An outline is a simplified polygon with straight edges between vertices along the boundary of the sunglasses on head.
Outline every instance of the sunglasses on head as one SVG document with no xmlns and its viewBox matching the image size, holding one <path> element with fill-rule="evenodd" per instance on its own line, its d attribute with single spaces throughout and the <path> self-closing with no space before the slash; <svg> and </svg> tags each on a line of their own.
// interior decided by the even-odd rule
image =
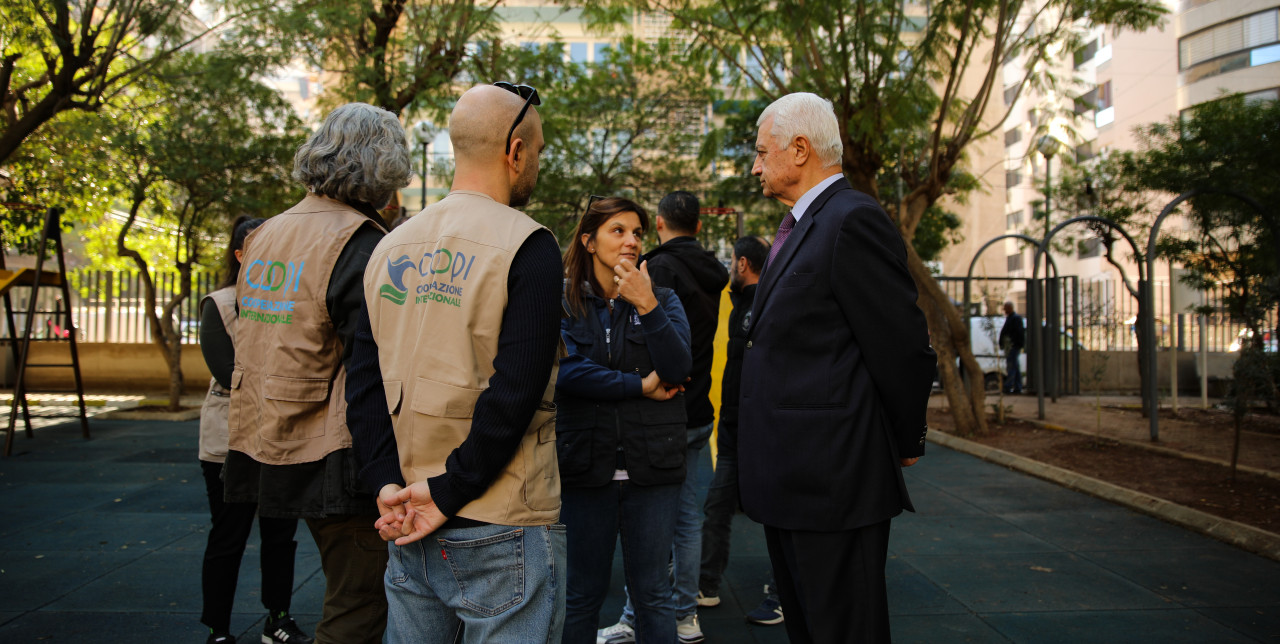
<svg viewBox="0 0 1280 644">
<path fill-rule="evenodd" d="M 506 139 L 506 144 L 504 150 L 504 155 L 510 152 L 511 140 L 515 130 L 522 121 L 531 105 L 540 105 L 541 103 L 537 90 L 531 86 L 514 84 L 506 81 L 501 81 L 493 83 L 493 85 L 517 95 L 526 100 L 510 129 Z"/>
</svg>

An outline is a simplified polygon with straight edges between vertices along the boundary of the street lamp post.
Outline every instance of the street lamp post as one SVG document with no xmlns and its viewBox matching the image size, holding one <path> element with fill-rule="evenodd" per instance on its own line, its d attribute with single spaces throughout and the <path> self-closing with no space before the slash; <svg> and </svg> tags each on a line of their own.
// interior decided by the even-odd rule
<svg viewBox="0 0 1280 644">
<path fill-rule="evenodd" d="M 429 175 L 429 158 L 428 153 L 430 145 L 439 132 L 436 127 L 427 121 L 423 120 L 416 123 L 413 129 L 414 136 L 419 145 L 421 153 L 420 174 L 422 183 L 421 190 L 421 208 L 425 209 L 427 202 Z"/>
<path fill-rule="evenodd" d="M 1055 303 L 1057 284 L 1055 278 L 1046 274 L 1046 282 L 1040 310 L 1043 315 L 1043 327 L 1038 324 L 1034 332 L 1042 345 L 1038 353 L 1038 362 L 1048 362 L 1048 370 L 1038 365 L 1036 385 L 1038 392 L 1051 391 L 1055 403 L 1057 399 L 1056 373 L 1056 361 L 1058 348 L 1056 317 L 1058 313 Z M 1039 138 L 1036 149 L 1044 156 L 1046 165 L 1045 170 L 1046 175 L 1044 194 L 1044 250 L 1048 250 L 1047 242 L 1052 226 L 1051 214 L 1052 200 L 1051 165 L 1053 156 L 1061 152 L 1064 144 L 1056 135 L 1047 134 Z M 1050 373 L 1055 383 L 1051 390 L 1048 385 L 1050 378 L 1045 375 Z M 1034 282 L 1028 287 L 1038 291 L 1040 286 Z M 1054 345 L 1048 345 L 1049 339 L 1054 339 Z"/>
</svg>

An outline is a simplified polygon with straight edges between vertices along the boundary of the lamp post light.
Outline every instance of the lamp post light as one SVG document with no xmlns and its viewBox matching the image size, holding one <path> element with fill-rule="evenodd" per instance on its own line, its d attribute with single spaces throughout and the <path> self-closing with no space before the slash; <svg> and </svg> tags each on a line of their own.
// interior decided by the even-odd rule
<svg viewBox="0 0 1280 644">
<path fill-rule="evenodd" d="M 422 184 L 421 189 L 421 208 L 425 209 L 427 202 L 429 175 L 429 158 L 428 153 L 431 143 L 440 131 L 428 121 L 423 120 L 416 123 L 413 129 L 413 134 L 421 153 L 421 162 L 419 167 Z"/>
<path fill-rule="evenodd" d="M 1045 199 L 1044 211 L 1045 223 L 1044 229 L 1046 237 L 1051 227 L 1051 193 L 1052 189 L 1051 176 L 1051 163 L 1053 156 L 1061 152 L 1065 145 L 1060 139 L 1050 133 L 1041 137 L 1037 143 L 1037 150 L 1044 156 L 1046 164 L 1046 175 L 1044 195 Z"/>
</svg>

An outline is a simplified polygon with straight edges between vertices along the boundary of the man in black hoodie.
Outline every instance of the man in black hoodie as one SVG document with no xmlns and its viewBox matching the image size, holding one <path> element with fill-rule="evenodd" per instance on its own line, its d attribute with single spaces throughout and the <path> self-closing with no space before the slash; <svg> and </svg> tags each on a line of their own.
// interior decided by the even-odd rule
<svg viewBox="0 0 1280 644">
<path fill-rule="evenodd" d="M 711 434 L 715 418 L 710 398 L 713 346 L 719 315 L 721 294 L 728 282 L 728 272 L 712 252 L 705 250 L 695 237 L 701 228 L 698 198 L 689 192 L 677 191 L 666 196 L 659 203 L 655 226 L 661 244 L 644 256 L 652 284 L 673 289 L 684 307 L 691 328 L 692 374 L 685 386 L 688 438 L 687 473 L 681 496 L 673 548 L 673 602 L 678 623 L 677 630 L 681 644 L 692 644 L 703 640 L 696 612 L 701 549 L 702 516 L 696 500 L 696 475 L 700 452 Z M 633 623 L 629 600 L 619 625 L 602 630 L 600 635 L 607 640 Z"/>
</svg>

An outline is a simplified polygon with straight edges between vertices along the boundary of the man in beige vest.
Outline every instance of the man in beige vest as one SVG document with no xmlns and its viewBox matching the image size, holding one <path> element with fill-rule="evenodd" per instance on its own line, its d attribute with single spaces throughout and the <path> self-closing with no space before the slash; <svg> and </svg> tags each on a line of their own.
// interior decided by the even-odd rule
<svg viewBox="0 0 1280 644">
<path fill-rule="evenodd" d="M 227 502 L 257 502 L 261 516 L 305 518 L 318 547 L 326 581 L 323 614 L 315 636 L 321 644 L 380 643 L 387 619 L 382 581 L 388 554 L 372 523 L 378 518 L 374 494 L 359 485 L 346 412 L 344 389 L 356 322 L 362 308 L 362 282 L 369 255 L 386 231 L 378 211 L 397 189 L 407 185 L 410 168 L 405 132 L 393 113 L 365 104 L 353 103 L 335 109 L 296 154 L 293 175 L 307 187 L 308 194 L 297 206 L 268 220 L 247 238 L 235 297 L 238 309 L 237 344 L 229 417 L 230 444 L 224 473 Z"/>
<path fill-rule="evenodd" d="M 566 539 L 559 523 L 560 485 L 555 446 L 553 392 L 559 331 L 562 272 L 558 244 L 551 233 L 515 208 L 526 204 L 536 182 L 543 138 L 536 91 L 531 87 L 500 83 L 472 88 L 461 97 L 448 123 L 457 163 L 451 192 L 384 238 L 371 257 L 364 283 L 369 326 L 359 328 L 348 388 L 349 418 L 366 483 L 381 490 L 379 527 L 391 553 L 385 583 L 389 603 L 387 643 L 454 642 L 460 631 L 467 642 L 559 642 L 564 618 Z"/>
</svg>

